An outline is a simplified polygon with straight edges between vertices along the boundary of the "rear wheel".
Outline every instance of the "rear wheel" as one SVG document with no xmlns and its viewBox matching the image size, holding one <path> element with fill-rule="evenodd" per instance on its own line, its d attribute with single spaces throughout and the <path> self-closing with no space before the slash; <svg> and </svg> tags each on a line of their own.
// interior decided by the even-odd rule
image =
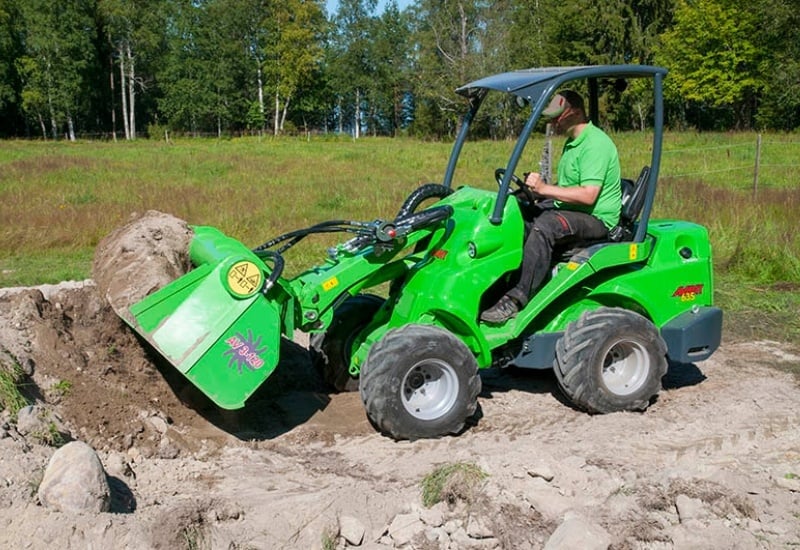
<svg viewBox="0 0 800 550">
<path fill-rule="evenodd" d="M 666 347 L 655 326 L 643 316 L 628 310 L 616 308 L 602 308 L 582 314 L 579 320 L 569 325 L 564 335 L 557 343 L 554 369 L 560 388 L 575 406 L 593 413 L 605 413 L 629 410 L 645 410 L 661 388 L 661 380 L 667 370 Z"/>
<path fill-rule="evenodd" d="M 360 294 L 349 298 L 335 309 L 332 322 L 325 332 L 313 335 L 310 342 L 310 346 L 314 353 L 313 364 L 325 382 L 339 392 L 354 391 L 358 390 L 359 386 L 358 378 L 350 375 L 349 369 L 353 345 L 356 337 L 367 325 L 373 318 L 385 301 L 378 296 L 367 294 Z"/>
<path fill-rule="evenodd" d="M 378 429 L 395 439 L 433 438 L 461 431 L 467 418 L 473 415 L 477 407 L 477 397 L 481 387 L 476 360 L 468 348 L 455 336 L 442 328 L 424 325 L 407 325 L 390 331 L 373 346 L 361 370 L 360 392 L 369 418 Z"/>
</svg>

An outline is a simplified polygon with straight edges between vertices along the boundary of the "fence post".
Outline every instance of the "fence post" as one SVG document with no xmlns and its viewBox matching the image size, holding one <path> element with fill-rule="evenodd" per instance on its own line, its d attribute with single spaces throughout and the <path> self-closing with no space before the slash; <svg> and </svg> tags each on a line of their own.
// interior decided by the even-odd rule
<svg viewBox="0 0 800 550">
<path fill-rule="evenodd" d="M 754 174 L 753 189 L 753 198 L 755 199 L 757 195 L 758 184 L 759 176 L 759 172 L 761 149 L 762 137 L 760 133 L 757 136 L 756 150 L 755 159 Z"/>
</svg>

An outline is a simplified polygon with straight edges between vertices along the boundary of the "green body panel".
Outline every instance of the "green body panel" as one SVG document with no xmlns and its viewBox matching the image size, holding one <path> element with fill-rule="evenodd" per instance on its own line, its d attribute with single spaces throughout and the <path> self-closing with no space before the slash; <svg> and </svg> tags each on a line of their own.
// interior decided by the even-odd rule
<svg viewBox="0 0 800 550">
<path fill-rule="evenodd" d="M 711 254 L 706 228 L 688 222 L 654 221 L 648 225 L 647 240 L 643 243 L 621 243 L 604 245 L 586 261 L 597 274 L 582 287 L 572 292 L 566 300 L 562 297 L 563 305 L 553 308 L 554 314 L 545 318 L 546 323 L 535 326 L 537 333 L 561 332 L 584 312 L 601 306 L 618 307 L 635 310 L 651 320 L 659 328 L 680 315 L 697 307 L 712 306 L 713 286 Z M 629 248 L 631 261 L 616 263 L 609 260 L 610 253 L 617 251 L 623 252 Z M 685 259 L 681 254 L 682 249 L 686 255 L 691 250 L 691 255 Z M 550 290 L 548 284 L 542 291 Z M 634 260 L 637 255 L 641 261 Z"/>
<path fill-rule="evenodd" d="M 440 325 L 458 335 L 476 355 L 480 368 L 492 365 L 492 351 L 512 339 L 534 333 L 556 333 L 562 331 L 585 312 L 602 306 L 632 308 L 647 317 L 658 327 L 695 307 L 712 305 L 713 290 L 710 246 L 706 229 L 700 225 L 676 221 L 656 221 L 649 224 L 647 237 L 643 243 L 607 243 L 593 247 L 556 267 L 554 274 L 516 317 L 503 325 L 495 326 L 477 322 L 481 296 L 503 273 L 517 269 L 521 261 L 521 219 L 516 208 L 509 205 L 502 226 L 483 225 L 480 220 L 462 219 L 465 223 L 478 229 L 477 234 L 463 235 L 457 231 L 442 245 L 447 254 L 409 277 L 395 305 L 389 322 L 376 327 L 354 354 L 353 362 L 357 367 L 366 359 L 370 346 L 392 328 L 415 322 Z M 468 244 L 475 241 L 479 251 L 482 243 L 490 253 L 469 257 Z M 491 235 L 502 235 L 507 231 L 502 247 L 486 246 L 497 242 Z M 691 250 L 688 259 L 681 256 L 681 250 Z M 484 242 L 481 237 L 488 234 L 489 238 Z M 454 216 L 457 225 L 462 218 Z"/>
<path fill-rule="evenodd" d="M 379 340 L 387 331 L 410 323 L 437 324 L 459 336 L 476 355 L 479 366 L 491 365 L 491 348 L 478 325 L 478 316 L 482 296 L 502 275 L 519 267 L 522 258 L 523 220 L 516 199 L 507 202 L 502 224 L 492 224 L 489 218 L 498 193 L 463 187 L 437 204 L 451 204 L 455 212 L 445 225 L 432 233 L 429 246 L 414 255 L 421 260 L 407 272 L 402 289 L 392 296 L 391 315 L 387 322 L 379 326 L 371 325 L 372 331 L 354 353 L 353 364 L 357 367 L 361 365 L 373 343 Z"/>
</svg>

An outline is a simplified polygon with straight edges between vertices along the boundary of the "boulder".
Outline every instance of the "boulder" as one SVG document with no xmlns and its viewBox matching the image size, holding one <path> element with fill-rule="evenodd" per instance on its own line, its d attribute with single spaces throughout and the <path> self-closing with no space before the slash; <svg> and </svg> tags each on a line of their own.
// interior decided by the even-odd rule
<svg viewBox="0 0 800 550">
<path fill-rule="evenodd" d="M 94 449 L 81 441 L 73 441 L 57 450 L 50 459 L 38 491 L 38 498 L 43 506 L 64 512 L 74 513 L 91 512 L 107 512 L 110 508 L 110 489 L 104 468 Z"/>
</svg>

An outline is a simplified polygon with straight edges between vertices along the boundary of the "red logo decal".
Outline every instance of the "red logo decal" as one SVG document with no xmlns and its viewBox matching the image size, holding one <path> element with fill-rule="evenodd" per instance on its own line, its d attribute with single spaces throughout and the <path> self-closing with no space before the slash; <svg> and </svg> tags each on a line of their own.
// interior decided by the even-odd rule
<svg viewBox="0 0 800 550">
<path fill-rule="evenodd" d="M 677 288 L 672 296 L 675 297 L 679 297 L 696 296 L 702 294 L 704 284 L 695 284 L 693 285 L 685 285 Z"/>
</svg>

